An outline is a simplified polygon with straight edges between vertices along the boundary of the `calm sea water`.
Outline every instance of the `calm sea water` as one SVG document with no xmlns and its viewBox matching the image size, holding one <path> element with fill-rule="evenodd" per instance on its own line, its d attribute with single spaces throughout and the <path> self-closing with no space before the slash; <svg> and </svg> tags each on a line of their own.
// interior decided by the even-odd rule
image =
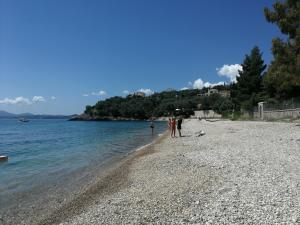
<svg viewBox="0 0 300 225">
<path fill-rule="evenodd" d="M 29 191 L 42 183 L 48 183 L 51 187 L 51 183 L 68 176 L 75 172 L 92 169 L 100 165 L 104 162 L 116 156 L 123 155 L 139 147 L 151 142 L 158 134 L 163 132 L 166 128 L 165 122 L 155 122 L 155 136 L 151 135 L 149 123 L 144 121 L 128 122 L 119 122 L 115 121 L 105 122 L 73 122 L 64 120 L 44 119 L 40 119 L 32 120 L 27 123 L 21 123 L 14 119 L 0 119 L 0 155 L 7 155 L 10 159 L 6 162 L 0 162 L 0 206 L 6 198 L 6 203 L 18 193 Z"/>
</svg>

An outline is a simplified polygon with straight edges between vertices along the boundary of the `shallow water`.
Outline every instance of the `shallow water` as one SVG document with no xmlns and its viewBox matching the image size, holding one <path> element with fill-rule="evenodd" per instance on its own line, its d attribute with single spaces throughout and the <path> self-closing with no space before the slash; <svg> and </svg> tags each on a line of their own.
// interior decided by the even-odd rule
<svg viewBox="0 0 300 225">
<path fill-rule="evenodd" d="M 108 160 L 118 156 L 124 155 L 131 151 L 152 141 L 158 134 L 163 132 L 166 128 L 165 122 L 155 122 L 155 135 L 152 137 L 148 122 L 142 121 L 117 121 L 89 122 L 79 121 L 73 122 L 60 119 L 40 119 L 32 120 L 28 123 L 21 123 L 14 119 L 0 119 L 0 155 L 8 155 L 9 161 L 0 163 L 0 207 L 6 206 L 13 201 L 14 196 L 24 192 L 29 192 L 42 184 L 48 184 L 45 186 L 57 185 L 57 181 L 69 177 L 75 173 L 84 176 L 80 171 L 87 171 L 92 170 Z"/>
</svg>

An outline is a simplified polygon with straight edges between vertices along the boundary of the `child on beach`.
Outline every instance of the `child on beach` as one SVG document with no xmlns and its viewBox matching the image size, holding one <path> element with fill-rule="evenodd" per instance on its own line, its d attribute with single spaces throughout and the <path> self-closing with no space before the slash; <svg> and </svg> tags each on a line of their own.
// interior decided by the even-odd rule
<svg viewBox="0 0 300 225">
<path fill-rule="evenodd" d="M 176 119 L 174 118 L 172 118 L 171 125 L 171 135 L 172 139 L 174 137 L 176 137 Z"/>
</svg>

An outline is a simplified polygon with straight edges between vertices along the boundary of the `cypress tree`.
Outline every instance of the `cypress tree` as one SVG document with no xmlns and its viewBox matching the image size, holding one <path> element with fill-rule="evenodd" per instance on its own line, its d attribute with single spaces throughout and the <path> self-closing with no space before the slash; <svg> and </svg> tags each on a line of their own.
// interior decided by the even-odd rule
<svg viewBox="0 0 300 225">
<path fill-rule="evenodd" d="M 239 76 L 237 77 L 237 81 L 234 94 L 235 102 L 239 103 L 241 108 L 248 111 L 252 109 L 260 100 L 259 96 L 262 90 L 262 81 L 263 73 L 266 67 L 262 58 L 262 54 L 256 45 L 251 51 L 250 55 L 246 55 L 244 60 L 242 64 L 242 71 L 239 71 Z"/>
</svg>

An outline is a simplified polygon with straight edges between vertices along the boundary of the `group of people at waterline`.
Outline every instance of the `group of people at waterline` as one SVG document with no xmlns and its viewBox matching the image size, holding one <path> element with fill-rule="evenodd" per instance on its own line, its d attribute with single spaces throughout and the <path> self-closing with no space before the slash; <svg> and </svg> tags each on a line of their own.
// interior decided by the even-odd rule
<svg viewBox="0 0 300 225">
<path fill-rule="evenodd" d="M 176 137 L 176 128 L 177 128 L 179 135 L 179 137 L 182 137 L 181 132 L 181 126 L 183 121 L 181 117 L 180 116 L 176 122 L 176 118 L 175 117 L 171 118 L 173 119 L 169 118 L 168 123 L 169 130 L 171 131 L 171 137 L 174 138 Z"/>
<path fill-rule="evenodd" d="M 181 132 L 181 127 L 183 120 L 180 116 L 177 121 L 175 117 L 171 118 L 169 118 L 168 123 L 168 127 L 171 132 L 171 137 L 174 138 L 176 137 L 176 128 L 177 128 L 179 135 L 179 137 L 182 137 Z M 154 133 L 154 126 L 155 128 L 153 120 L 151 120 L 150 125 L 150 127 L 152 132 L 152 136 Z"/>
</svg>

